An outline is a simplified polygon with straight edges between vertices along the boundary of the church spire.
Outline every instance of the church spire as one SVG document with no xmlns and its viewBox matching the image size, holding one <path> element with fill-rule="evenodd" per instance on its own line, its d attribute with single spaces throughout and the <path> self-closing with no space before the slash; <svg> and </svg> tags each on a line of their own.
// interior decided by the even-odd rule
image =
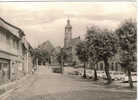
<svg viewBox="0 0 138 100">
<path fill-rule="evenodd" d="M 70 19 L 68 17 L 67 21 L 66 28 L 72 28 L 71 24 L 70 23 Z"/>
<path fill-rule="evenodd" d="M 67 23 L 65 27 L 65 34 L 64 43 L 64 47 L 67 48 L 69 47 L 69 44 L 72 39 L 72 26 L 71 26 L 69 18 L 67 19 Z"/>
<path fill-rule="evenodd" d="M 70 21 L 68 17 L 67 24 L 71 25 L 70 24 Z"/>
</svg>

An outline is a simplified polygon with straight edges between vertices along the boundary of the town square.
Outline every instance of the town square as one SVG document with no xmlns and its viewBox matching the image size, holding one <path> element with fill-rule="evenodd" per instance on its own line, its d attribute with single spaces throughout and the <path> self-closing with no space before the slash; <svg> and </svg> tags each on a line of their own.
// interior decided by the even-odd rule
<svg viewBox="0 0 138 100">
<path fill-rule="evenodd" d="M 0 2 L 0 77 L 0 100 L 136 100 L 137 98 L 137 32 L 136 9 L 136 2 Z"/>
</svg>

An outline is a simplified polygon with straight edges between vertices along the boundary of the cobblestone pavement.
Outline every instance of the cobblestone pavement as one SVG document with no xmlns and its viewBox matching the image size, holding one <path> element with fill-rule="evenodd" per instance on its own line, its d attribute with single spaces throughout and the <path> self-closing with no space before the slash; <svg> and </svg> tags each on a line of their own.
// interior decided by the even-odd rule
<svg viewBox="0 0 138 100">
<path fill-rule="evenodd" d="M 84 80 L 75 77 L 74 79 L 73 76 L 64 75 L 53 73 L 52 73 L 50 68 L 48 68 L 42 67 L 35 75 L 35 81 L 29 85 L 23 88 L 18 89 L 11 94 L 6 100 L 135 100 L 136 98 L 136 92 L 119 91 L 110 89 L 105 89 L 104 87 L 93 84 L 92 83 L 87 81 L 82 81 Z"/>
</svg>

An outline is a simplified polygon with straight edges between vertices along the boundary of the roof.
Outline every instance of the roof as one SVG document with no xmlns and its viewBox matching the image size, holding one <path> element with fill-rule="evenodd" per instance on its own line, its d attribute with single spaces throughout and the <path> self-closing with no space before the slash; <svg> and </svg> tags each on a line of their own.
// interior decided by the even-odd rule
<svg viewBox="0 0 138 100">
<path fill-rule="evenodd" d="M 72 28 L 71 23 L 70 25 L 70 20 L 68 18 L 67 22 L 67 26 L 66 24 L 65 28 Z"/>
<path fill-rule="evenodd" d="M 37 47 L 41 49 L 41 50 L 45 50 L 49 52 L 51 55 L 52 52 L 55 48 L 51 42 L 51 41 L 48 40 L 44 42 Z"/>
<path fill-rule="evenodd" d="M 0 26 L 7 30 L 14 35 L 19 38 L 20 38 L 20 34 L 21 35 L 25 36 L 24 32 L 19 28 L 9 23 L 0 17 Z"/>
<path fill-rule="evenodd" d="M 80 41 L 80 36 L 75 38 L 73 38 L 70 42 L 71 47 L 72 46 L 76 46 L 81 40 Z"/>
</svg>

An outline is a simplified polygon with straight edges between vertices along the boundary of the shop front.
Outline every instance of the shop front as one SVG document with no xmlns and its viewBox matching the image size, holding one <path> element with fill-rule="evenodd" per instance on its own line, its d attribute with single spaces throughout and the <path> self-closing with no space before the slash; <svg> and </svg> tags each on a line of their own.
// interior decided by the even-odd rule
<svg viewBox="0 0 138 100">
<path fill-rule="evenodd" d="M 2 84 L 6 83 L 10 81 L 10 60 L 0 58 L 0 84 Z"/>
<path fill-rule="evenodd" d="M 17 59 L 17 56 L 16 56 L 6 52 L 0 51 L 0 85 L 3 84 L 7 83 L 13 80 L 13 78 L 17 78 L 15 77 L 16 75 L 16 65 L 15 61 L 19 59 Z"/>
</svg>

